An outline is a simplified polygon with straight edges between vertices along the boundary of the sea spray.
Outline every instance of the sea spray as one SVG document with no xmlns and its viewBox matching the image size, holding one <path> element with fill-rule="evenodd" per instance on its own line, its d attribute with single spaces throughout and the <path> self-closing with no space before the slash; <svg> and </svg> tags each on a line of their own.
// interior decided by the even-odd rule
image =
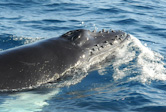
<svg viewBox="0 0 166 112">
<path fill-rule="evenodd" d="M 166 71 L 165 64 L 163 61 L 164 57 L 160 54 L 156 52 L 151 50 L 147 47 L 142 44 L 137 38 L 131 35 L 131 39 L 127 42 L 126 43 L 123 47 L 118 49 L 116 53 L 115 60 L 112 65 L 113 65 L 114 71 L 113 78 L 115 81 L 118 80 L 128 77 L 130 77 L 127 79 L 131 81 L 133 80 L 138 81 L 144 83 L 148 82 L 148 83 L 152 81 L 150 80 L 166 80 Z"/>
</svg>

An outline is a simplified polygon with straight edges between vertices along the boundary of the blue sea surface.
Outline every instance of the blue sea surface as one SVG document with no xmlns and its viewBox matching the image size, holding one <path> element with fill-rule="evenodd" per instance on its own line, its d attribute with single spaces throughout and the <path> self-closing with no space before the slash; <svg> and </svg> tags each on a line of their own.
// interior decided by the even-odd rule
<svg viewBox="0 0 166 112">
<path fill-rule="evenodd" d="M 107 29 L 122 30 L 132 35 L 132 39 L 123 48 L 116 51 L 117 55 L 114 60 L 109 60 L 96 70 L 89 71 L 85 78 L 79 79 L 77 77 L 67 81 L 61 82 L 58 87 L 53 87 L 33 89 L 28 91 L 0 93 L 0 112 L 166 112 L 166 0 L 108 0 L 84 0 L 86 1 L 80 0 L 0 0 L 0 51 L 38 41 L 46 38 L 57 37 L 70 30 L 81 29 L 96 30 Z"/>
</svg>

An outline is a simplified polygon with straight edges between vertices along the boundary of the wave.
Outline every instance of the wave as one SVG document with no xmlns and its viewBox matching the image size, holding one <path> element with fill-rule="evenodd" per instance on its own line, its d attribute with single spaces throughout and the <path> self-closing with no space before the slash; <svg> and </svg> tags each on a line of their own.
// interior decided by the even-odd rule
<svg viewBox="0 0 166 112">
<path fill-rule="evenodd" d="M 153 51 L 147 47 L 142 44 L 136 37 L 132 36 L 131 35 L 131 40 L 122 48 L 116 50 L 116 54 L 114 62 L 111 64 L 113 68 L 113 76 L 112 76 L 115 81 L 120 80 L 127 78 L 128 81 L 138 81 L 142 83 L 148 83 L 155 80 L 155 81 L 160 80 L 165 81 L 166 79 L 166 70 L 164 61 L 164 57 L 160 54 L 156 52 Z M 103 71 L 107 72 L 107 70 L 101 70 L 99 71 Z M 102 73 L 100 72 L 99 72 L 100 74 Z"/>
<path fill-rule="evenodd" d="M 0 35 L 0 47 L 1 51 L 7 49 L 11 48 L 16 47 L 30 43 L 38 41 L 42 39 L 46 39 L 42 37 L 43 38 L 39 37 L 35 38 L 31 37 L 21 37 L 15 36 L 11 34 L 2 34 L 4 35 Z"/>
</svg>

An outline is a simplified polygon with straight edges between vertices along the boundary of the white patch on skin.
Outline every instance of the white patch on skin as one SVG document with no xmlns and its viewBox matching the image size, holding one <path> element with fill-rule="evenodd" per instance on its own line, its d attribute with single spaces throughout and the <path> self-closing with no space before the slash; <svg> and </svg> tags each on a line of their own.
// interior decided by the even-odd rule
<svg viewBox="0 0 166 112">
<path fill-rule="evenodd" d="M 116 40 L 112 43 L 117 44 L 119 42 Z"/>
<path fill-rule="evenodd" d="M 33 63 L 25 62 L 19 61 L 22 63 L 29 66 L 35 66 L 36 64 L 37 63 Z"/>
<path fill-rule="evenodd" d="M 61 91 L 58 89 L 59 88 L 55 89 L 47 93 L 39 94 L 32 91 L 28 92 L 21 92 L 14 94 L 9 95 L 7 99 L 6 97 L 5 100 L 0 106 L 1 110 L 4 112 L 27 112 L 42 111 L 42 108 L 47 105 L 50 105 L 46 102 L 53 97 L 54 97 Z"/>
<path fill-rule="evenodd" d="M 85 58 L 85 55 L 82 55 L 82 58 Z"/>
</svg>

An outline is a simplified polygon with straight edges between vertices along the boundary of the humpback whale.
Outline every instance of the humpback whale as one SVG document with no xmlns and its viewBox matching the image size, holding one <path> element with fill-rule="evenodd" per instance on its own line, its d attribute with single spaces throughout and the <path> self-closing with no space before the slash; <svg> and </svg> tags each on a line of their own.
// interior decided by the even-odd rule
<svg viewBox="0 0 166 112">
<path fill-rule="evenodd" d="M 37 42 L 28 44 L 14 48 L 6 50 L 0 52 L 0 90 L 14 90 L 30 88 L 37 87 L 42 84 L 46 84 L 53 81 L 57 80 L 68 70 L 75 67 L 80 66 L 82 62 L 87 62 L 92 64 L 99 61 L 94 60 L 101 60 L 105 58 L 107 53 L 113 51 L 130 37 L 130 35 L 122 31 L 117 31 L 111 30 L 105 31 L 103 30 L 98 32 L 94 31 L 91 31 L 83 29 L 76 30 L 70 31 L 58 37 L 41 40 Z"/>
</svg>

